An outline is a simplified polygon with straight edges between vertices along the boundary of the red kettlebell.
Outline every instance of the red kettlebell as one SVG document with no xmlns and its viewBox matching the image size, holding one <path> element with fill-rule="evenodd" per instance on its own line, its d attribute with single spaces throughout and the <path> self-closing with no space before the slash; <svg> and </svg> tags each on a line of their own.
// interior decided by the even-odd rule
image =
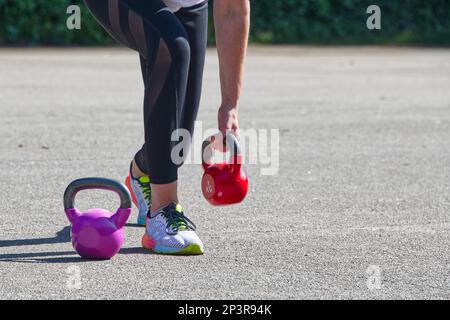
<svg viewBox="0 0 450 320">
<path fill-rule="evenodd" d="M 227 148 L 221 151 L 229 149 L 231 154 L 229 162 L 215 163 L 211 160 L 213 153 L 213 149 L 217 149 L 217 136 L 213 136 L 204 141 L 202 147 L 202 165 L 204 169 L 201 185 L 203 194 L 209 203 L 216 206 L 223 205 L 228 205 L 238 203 L 244 200 L 248 191 L 248 178 L 242 168 L 242 152 L 237 138 L 232 134 L 228 134 L 225 139 Z"/>
</svg>

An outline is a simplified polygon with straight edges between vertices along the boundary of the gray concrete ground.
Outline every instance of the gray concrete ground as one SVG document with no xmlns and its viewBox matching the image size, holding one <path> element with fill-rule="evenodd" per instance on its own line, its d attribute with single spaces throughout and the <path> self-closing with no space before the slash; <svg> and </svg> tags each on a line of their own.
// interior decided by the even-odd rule
<svg viewBox="0 0 450 320">
<path fill-rule="evenodd" d="M 280 130 L 280 168 L 277 176 L 262 176 L 258 165 L 246 165 L 251 181 L 251 191 L 243 205 L 213 209 L 202 197 L 199 187 L 202 172 L 199 165 L 186 165 L 181 171 L 181 199 L 186 211 L 198 225 L 198 233 L 205 242 L 206 254 L 200 257 L 178 257 L 154 255 L 139 248 L 143 229 L 130 224 L 126 229 L 127 238 L 123 250 L 110 261 L 88 261 L 79 259 L 68 242 L 69 230 L 62 206 L 62 194 L 67 184 L 74 178 L 96 175 L 122 179 L 127 172 L 130 159 L 142 142 L 142 87 L 137 56 L 130 51 L 121 49 L 66 49 L 46 50 L 0 49 L 0 298 L 5 299 L 42 298 L 122 298 L 205 299 L 232 298 L 279 299 L 316 298 L 373 299 L 450 298 L 449 256 L 450 252 L 450 50 L 401 48 L 254 48 L 250 49 L 241 116 L 241 128 L 276 128 Z M 219 99 L 217 60 L 214 51 L 210 49 L 207 60 L 204 96 L 199 116 L 205 128 L 214 127 Z M 78 203 L 81 209 L 97 206 L 113 209 L 117 202 L 114 196 L 103 192 L 83 192 Z M 135 209 L 129 223 L 135 223 Z"/>
</svg>

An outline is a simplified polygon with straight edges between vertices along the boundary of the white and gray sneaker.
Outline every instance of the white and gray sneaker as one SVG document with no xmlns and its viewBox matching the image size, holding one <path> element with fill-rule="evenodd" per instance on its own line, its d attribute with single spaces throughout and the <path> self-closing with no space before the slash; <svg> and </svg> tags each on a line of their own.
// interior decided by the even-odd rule
<svg viewBox="0 0 450 320">
<path fill-rule="evenodd" d="M 139 211 L 137 222 L 138 225 L 146 226 L 146 218 L 148 213 L 151 212 L 151 195 L 150 180 L 148 176 L 144 176 L 137 179 L 133 177 L 130 169 L 130 174 L 126 179 L 125 183 L 129 190 L 131 194 L 134 205 L 135 204 Z"/>
<path fill-rule="evenodd" d="M 152 218 L 150 213 L 148 214 L 146 228 L 146 232 L 142 239 L 142 246 L 157 253 L 166 254 L 195 255 L 201 255 L 204 251 L 202 242 L 197 235 L 195 231 L 196 227 L 194 223 L 185 216 L 180 205 L 173 203 L 161 209 Z"/>
</svg>

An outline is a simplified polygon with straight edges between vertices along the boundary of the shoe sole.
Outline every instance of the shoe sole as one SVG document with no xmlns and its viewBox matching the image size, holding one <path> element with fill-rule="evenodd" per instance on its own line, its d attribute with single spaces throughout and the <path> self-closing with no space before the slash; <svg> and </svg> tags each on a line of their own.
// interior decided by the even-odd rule
<svg viewBox="0 0 450 320">
<path fill-rule="evenodd" d="M 159 254 L 174 255 L 203 255 L 204 253 L 201 247 L 197 244 L 192 244 L 186 247 L 181 249 L 177 249 L 169 248 L 159 247 L 154 240 L 150 238 L 146 233 L 142 238 L 142 244 L 143 248 L 147 249 Z"/>
<path fill-rule="evenodd" d="M 129 191 L 131 195 L 132 199 L 133 202 L 136 207 L 138 207 L 137 200 L 133 192 L 131 185 L 130 176 L 127 176 L 126 181 L 125 179 L 125 184 Z"/>
<path fill-rule="evenodd" d="M 132 199 L 133 204 L 139 209 L 138 203 L 134 193 L 133 192 L 131 185 L 130 175 L 129 177 L 128 175 L 125 181 L 125 184 L 129 191 Z M 145 226 L 146 225 L 146 221 L 139 221 L 139 217 L 138 216 L 137 224 L 141 226 Z"/>
</svg>

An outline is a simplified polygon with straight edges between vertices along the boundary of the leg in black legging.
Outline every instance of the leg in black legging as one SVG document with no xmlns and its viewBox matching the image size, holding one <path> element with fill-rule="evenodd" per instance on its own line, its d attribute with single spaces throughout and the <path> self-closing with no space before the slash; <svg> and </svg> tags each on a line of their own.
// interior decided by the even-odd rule
<svg viewBox="0 0 450 320">
<path fill-rule="evenodd" d="M 202 86 L 202 82 L 205 59 L 205 55 L 207 44 L 207 26 L 208 22 L 207 5 L 204 4 L 190 8 L 179 10 L 176 14 L 183 25 L 188 35 L 190 45 L 191 53 L 185 103 L 182 113 L 181 120 L 179 128 L 188 130 L 192 138 L 194 127 L 194 123 L 197 117 L 200 101 Z M 141 168 L 147 168 L 146 161 L 146 144 L 136 155 L 135 158 L 137 165 Z M 148 76 L 151 72 L 148 63 L 145 59 L 141 58 L 141 66 L 144 79 L 144 83 L 153 81 L 148 81 Z M 148 91 L 145 99 L 149 101 L 144 103 L 144 114 L 148 113 L 148 106 L 152 105 L 151 100 L 156 98 L 156 95 Z M 184 149 L 184 156 L 186 156 L 188 150 Z M 148 119 L 148 115 L 144 115 L 144 119 Z M 157 68 L 158 63 L 154 64 Z M 160 73 L 160 70 L 154 72 Z M 174 142 L 171 147 L 176 143 Z"/>
<path fill-rule="evenodd" d="M 159 0 L 146 1 L 138 0 L 85 0 L 88 6 L 96 18 L 112 36 L 124 45 L 136 50 L 141 54 L 141 64 L 145 87 L 144 111 L 145 129 L 145 145 L 135 158 L 137 165 L 149 174 L 153 184 L 167 184 L 177 180 L 177 172 L 178 166 L 174 164 L 171 158 L 171 151 L 175 143 L 170 140 L 173 131 L 180 128 L 186 128 L 192 132 L 193 124 L 197 114 L 201 89 L 201 83 L 206 45 L 207 11 L 207 3 L 188 9 L 182 9 L 175 15 Z"/>
<path fill-rule="evenodd" d="M 188 130 L 192 137 L 194 129 L 194 123 L 197 117 L 201 97 L 203 73 L 204 69 L 208 29 L 207 31 L 208 20 L 207 7 L 202 6 L 189 9 L 181 9 L 176 14 L 184 26 L 190 40 L 191 54 L 191 60 L 188 79 L 186 99 L 183 116 L 181 121 L 181 128 Z"/>
</svg>

